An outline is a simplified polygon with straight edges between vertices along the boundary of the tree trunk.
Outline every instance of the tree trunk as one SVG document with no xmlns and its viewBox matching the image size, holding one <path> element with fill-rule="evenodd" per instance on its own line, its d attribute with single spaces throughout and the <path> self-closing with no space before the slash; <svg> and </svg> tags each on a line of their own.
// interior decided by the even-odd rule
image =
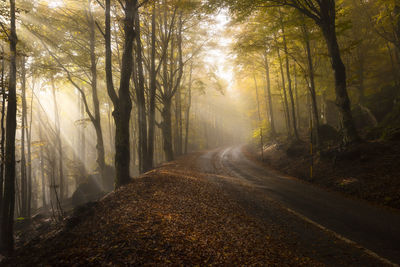
<svg viewBox="0 0 400 267">
<path fill-rule="evenodd" d="M 163 136 L 163 144 L 164 152 L 166 156 L 166 160 L 171 162 L 174 158 L 172 140 L 172 132 L 171 111 L 171 99 L 169 98 L 164 100 L 164 106 L 162 112 L 162 116 L 163 120 L 161 130 L 162 128 Z"/>
<path fill-rule="evenodd" d="M 188 145 L 189 135 L 190 117 L 190 112 L 192 100 L 192 80 L 193 66 L 193 62 L 190 66 L 189 80 L 188 91 L 188 95 L 186 115 L 185 137 L 185 142 L 184 153 L 187 154 L 188 152 Z"/>
<path fill-rule="evenodd" d="M 266 90 L 267 88 L 267 93 L 269 112 L 269 119 L 271 130 L 271 138 L 273 139 L 275 138 L 277 134 L 276 133 L 274 117 L 273 106 L 272 96 L 271 91 L 271 86 L 270 71 L 268 55 L 265 51 L 264 56 L 264 64 L 265 68 L 267 85 Z"/>
<path fill-rule="evenodd" d="M 2 206 L 3 200 L 4 176 L 5 150 L 5 127 L 4 123 L 6 107 L 6 89 L 4 76 L 5 76 L 4 72 L 5 65 L 4 63 L 5 59 L 4 48 L 2 47 L 2 61 L 1 82 L 1 91 L 2 99 L 1 120 L 1 130 L 0 151 L 0 204 L 0 217 L 1 215 Z M 0 222 L 1 224 L 1 219 Z"/>
<path fill-rule="evenodd" d="M 111 7 L 110 0 L 106 0 L 105 11 L 105 35 L 106 65 L 105 63 L 107 88 L 109 96 L 113 103 L 114 108 L 113 115 L 116 129 L 115 134 L 115 170 L 116 168 L 115 184 L 116 188 L 128 183 L 130 180 L 130 129 L 129 125 L 132 106 L 132 101 L 130 95 L 130 80 L 132 72 L 133 58 L 133 43 L 135 39 L 135 29 L 134 29 L 137 4 L 137 0 L 126 0 L 124 8 L 125 15 L 124 22 L 124 48 L 121 66 L 120 88 L 117 94 L 114 88 L 112 74 L 112 59 L 111 36 Z"/>
<path fill-rule="evenodd" d="M 299 138 L 297 130 L 296 113 L 295 109 L 295 105 L 292 88 L 292 82 L 290 72 L 289 56 L 288 51 L 287 44 L 286 40 L 285 29 L 282 18 L 282 14 L 281 16 L 280 14 L 281 26 L 285 56 L 286 66 L 286 71 L 288 83 L 288 89 L 291 105 L 292 123 L 294 135 L 295 139 L 298 140 Z"/>
<path fill-rule="evenodd" d="M 21 61 L 21 89 L 22 103 L 21 126 L 21 148 L 20 172 L 21 186 L 20 190 L 21 198 L 21 209 L 20 213 L 21 217 L 28 217 L 28 186 L 26 166 L 25 143 L 25 132 L 26 134 L 25 128 L 27 127 L 25 123 L 26 121 L 26 113 L 27 109 L 26 98 L 26 75 L 25 62 L 25 58 L 26 57 L 22 56 Z"/>
<path fill-rule="evenodd" d="M 46 197 L 45 176 L 44 160 L 43 149 L 43 145 L 40 145 L 40 161 L 41 179 L 42 198 L 42 202 L 43 208 L 46 208 L 47 204 Z M 39 136 L 40 142 L 44 142 L 42 135 L 42 127 L 39 127 Z M 40 117 L 40 113 L 39 111 L 39 115 Z"/>
<path fill-rule="evenodd" d="M 256 92 L 256 98 L 257 104 L 258 118 L 260 134 L 260 143 L 261 157 L 262 161 L 264 159 L 263 150 L 263 135 L 262 122 L 260 108 L 260 103 L 258 89 L 256 77 L 254 72 L 253 74 L 253 76 Z"/>
<path fill-rule="evenodd" d="M 314 4 L 310 11 L 303 7 L 307 5 L 296 0 L 289 4 L 310 18 L 313 19 L 320 28 L 322 32 L 327 45 L 329 54 L 331 59 L 332 68 L 334 71 L 335 82 L 336 104 L 339 110 L 343 133 L 342 134 L 344 143 L 348 144 L 361 141 L 357 132 L 351 111 L 351 106 L 347 91 L 346 71 L 345 66 L 342 60 L 336 34 L 336 1 L 332 0 L 319 0 L 317 9 Z"/>
<path fill-rule="evenodd" d="M 80 118 L 82 122 L 82 124 L 80 128 L 80 150 L 81 168 L 82 166 L 81 174 L 85 177 L 87 173 L 86 164 L 86 137 L 84 124 L 85 114 L 83 101 L 81 95 L 79 98 Z"/>
<path fill-rule="evenodd" d="M 54 106 L 55 124 L 56 143 L 58 155 L 59 185 L 59 197 L 61 202 L 65 199 L 67 191 L 64 179 L 63 164 L 63 155 L 62 142 L 61 135 L 60 122 L 58 109 L 58 105 L 56 95 L 55 87 L 53 78 L 51 78 L 52 91 L 53 97 Z"/>
<path fill-rule="evenodd" d="M 179 87 L 175 96 L 175 134 L 174 132 L 175 140 L 175 154 L 178 156 L 182 155 L 182 111 L 181 96 L 181 92 L 180 87 Z"/>
<path fill-rule="evenodd" d="M 317 148 L 320 146 L 319 121 L 319 115 L 317 102 L 316 95 L 315 81 L 314 76 L 315 76 L 310 45 L 310 41 L 309 34 L 308 30 L 305 24 L 302 25 L 303 31 L 304 39 L 306 47 L 307 59 L 308 72 L 309 80 L 309 84 L 308 86 L 310 91 L 311 99 L 312 111 L 314 122 L 313 124 L 315 133 L 315 137 Z"/>
<path fill-rule="evenodd" d="M 136 34 L 136 65 L 138 77 L 138 82 L 136 87 L 135 85 L 135 90 L 136 94 L 138 110 L 139 146 L 140 155 L 139 160 L 139 172 L 142 173 L 149 171 L 152 167 L 149 167 L 148 158 L 147 128 L 146 107 L 146 101 L 144 91 L 145 91 L 144 78 L 143 62 L 142 51 L 142 45 L 140 29 L 140 23 L 139 14 L 136 14 L 135 22 Z"/>
<path fill-rule="evenodd" d="M 397 50 L 397 54 L 399 54 L 400 52 L 400 5 L 397 0 L 395 3 L 393 11 L 393 17 L 395 18 L 393 22 L 395 41 L 394 45 L 396 46 Z M 398 62 L 399 64 L 400 66 L 400 62 Z"/>
<path fill-rule="evenodd" d="M 394 82 L 396 86 L 397 87 L 398 87 L 400 83 L 399 78 L 398 71 L 398 67 L 395 65 L 394 60 L 392 53 L 392 49 L 391 49 L 389 41 L 388 43 L 387 41 L 386 45 L 388 52 L 391 64 L 391 68 Z"/>
<path fill-rule="evenodd" d="M 295 99 L 296 103 L 296 109 L 297 123 L 297 127 L 299 130 L 301 126 L 300 123 L 300 103 L 298 91 L 298 83 L 297 76 L 296 63 L 294 63 L 293 66 L 294 84 Z"/>
<path fill-rule="evenodd" d="M 30 106 L 30 117 L 29 126 L 28 126 L 27 115 L 25 118 L 26 122 L 25 122 L 27 126 L 25 130 L 26 130 L 27 142 L 27 170 L 28 190 L 27 194 L 28 208 L 28 215 L 29 219 L 31 217 L 32 203 L 32 155 L 31 150 L 32 130 L 32 125 L 33 119 L 32 121 L 33 115 L 33 99 L 34 89 L 32 86 L 32 92 Z"/>
<path fill-rule="evenodd" d="M 288 133 L 288 137 L 291 137 L 291 130 L 290 121 L 289 108 L 288 104 L 286 91 L 285 78 L 283 68 L 282 59 L 281 57 L 279 48 L 277 48 L 277 50 L 279 62 L 281 76 L 283 93 L 284 101 L 284 108 L 286 116 L 286 124 Z"/>
<path fill-rule="evenodd" d="M 155 121 L 156 99 L 156 76 L 157 76 L 155 59 L 156 53 L 156 4 L 154 1 L 153 8 L 152 18 L 151 33 L 151 43 L 150 72 L 149 101 L 149 113 L 148 120 L 149 118 L 148 128 L 149 126 L 148 133 L 148 144 L 147 157 L 146 161 L 150 169 L 154 167 L 154 153 L 155 131 Z"/>
<path fill-rule="evenodd" d="M 104 142 L 102 132 L 101 124 L 100 105 L 98 96 L 97 81 L 97 70 L 96 46 L 96 37 L 95 32 L 96 28 L 95 21 L 91 9 L 91 0 L 89 0 L 88 5 L 88 12 L 90 35 L 90 56 L 91 68 L 90 66 L 91 74 L 91 81 L 92 97 L 94 114 L 94 118 L 91 118 L 96 134 L 96 138 L 97 162 L 99 169 L 100 174 L 103 188 L 105 187 L 106 183 L 105 179 L 109 177 L 104 177 L 105 165 L 105 157 Z"/>
<path fill-rule="evenodd" d="M 18 41 L 16 32 L 15 7 L 15 0 L 10 0 L 11 29 L 9 34 L 10 48 L 10 64 L 9 87 L 6 125 L 6 142 L 5 165 L 5 179 L 3 203 L 1 222 L 0 251 L 9 254 L 13 251 L 14 240 L 13 237 L 14 210 L 15 194 L 15 145 L 16 123 L 16 112 L 17 108 L 16 89 L 16 59 L 17 51 L 16 46 Z"/>
<path fill-rule="evenodd" d="M 343 140 L 345 144 L 357 142 L 360 140 L 355 125 L 352 115 L 351 110 L 351 106 L 347 91 L 346 76 L 346 71 L 345 66 L 341 58 L 340 50 L 338 45 L 335 27 L 335 19 L 333 19 L 332 23 L 328 24 L 322 24 L 321 28 L 327 44 L 331 60 L 332 67 L 334 71 L 335 81 L 336 105 L 338 106 L 340 114 L 342 126 L 343 126 Z"/>
<path fill-rule="evenodd" d="M 132 108 L 132 101 L 130 95 L 130 78 L 132 73 L 133 57 L 133 43 L 135 39 L 135 32 L 134 28 L 137 2 L 136 0 L 125 0 L 125 6 L 124 31 L 125 35 L 124 42 L 124 49 L 122 58 L 120 84 L 118 97 L 115 92 L 111 93 L 114 106 L 114 110 L 113 114 L 116 127 L 115 150 L 116 152 L 115 157 L 116 179 L 115 183 L 117 188 L 128 183 L 130 180 L 130 133 L 129 128 L 130 116 Z M 111 47 L 107 48 L 111 51 Z"/>
</svg>

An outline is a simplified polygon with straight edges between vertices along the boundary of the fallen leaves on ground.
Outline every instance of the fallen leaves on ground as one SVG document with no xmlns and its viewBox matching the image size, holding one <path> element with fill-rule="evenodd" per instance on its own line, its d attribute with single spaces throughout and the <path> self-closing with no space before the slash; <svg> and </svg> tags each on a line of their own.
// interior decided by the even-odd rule
<svg viewBox="0 0 400 267">
<path fill-rule="evenodd" d="M 172 166 L 166 166 L 149 173 L 104 198 L 84 213 L 85 217 L 56 234 L 47 236 L 19 249 L 14 257 L 8 261 L 9 265 L 46 265 L 69 266 L 73 265 L 96 266 L 157 265 L 229 265 L 280 266 L 319 265 L 321 264 L 299 254 L 286 245 L 270 236 L 269 226 L 251 217 L 236 203 L 227 197 L 218 186 L 188 170 L 178 173 L 173 171 Z"/>
</svg>

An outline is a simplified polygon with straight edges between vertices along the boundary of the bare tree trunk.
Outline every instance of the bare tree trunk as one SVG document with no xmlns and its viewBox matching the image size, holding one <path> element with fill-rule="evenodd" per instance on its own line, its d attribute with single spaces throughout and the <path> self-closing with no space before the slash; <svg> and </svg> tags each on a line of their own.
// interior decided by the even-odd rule
<svg viewBox="0 0 400 267">
<path fill-rule="evenodd" d="M 0 251 L 9 254 L 13 251 L 14 242 L 13 233 L 14 213 L 15 191 L 15 145 L 16 123 L 16 112 L 17 108 L 16 89 L 16 62 L 17 50 L 16 46 L 18 41 L 16 31 L 15 6 L 15 0 L 10 0 L 11 29 L 9 34 L 10 48 L 10 64 L 9 87 L 6 125 L 6 142 L 5 165 L 5 177 L 4 192 L 2 213 L 1 220 Z"/>
<path fill-rule="evenodd" d="M 188 145 L 189 135 L 190 117 L 190 112 L 192 100 L 192 79 L 193 67 L 193 63 L 191 63 L 190 67 L 189 80 L 188 91 L 188 95 L 186 115 L 185 137 L 185 142 L 184 153 L 187 154 L 188 152 Z"/>
<path fill-rule="evenodd" d="M 183 27 L 182 12 L 179 18 L 179 26 L 175 29 L 176 33 L 176 39 L 173 38 L 170 45 L 169 60 L 168 65 L 166 61 L 164 61 L 163 72 L 163 78 L 165 82 L 164 85 L 164 91 L 162 94 L 162 101 L 164 106 L 162 112 L 161 111 L 163 120 L 161 129 L 162 129 L 164 141 L 164 150 L 167 161 L 170 161 L 174 159 L 172 139 L 172 132 L 171 111 L 172 99 L 175 94 L 178 90 L 181 85 L 181 81 L 183 74 L 184 62 L 183 64 L 182 45 L 182 35 Z M 178 51 L 176 54 L 175 49 L 175 40 Z M 165 55 L 167 52 L 168 47 L 166 47 Z M 167 45 L 169 42 L 167 38 Z"/>
<path fill-rule="evenodd" d="M 46 194 L 46 190 L 45 183 L 46 185 L 45 178 L 44 157 L 43 152 L 43 145 L 40 145 L 40 161 L 41 179 L 42 198 L 42 202 L 43 208 L 45 208 L 47 207 Z M 42 132 L 42 127 L 39 127 L 39 136 L 40 142 L 44 142 Z M 39 114 L 40 117 L 40 111 L 38 114 Z"/>
<path fill-rule="evenodd" d="M 2 61 L 1 82 L 1 90 L 2 100 L 1 121 L 1 126 L 0 157 L 0 210 L 0 217 L 1 215 L 3 200 L 4 178 L 5 156 L 5 127 L 4 123 L 6 107 L 6 97 L 5 76 L 5 69 L 4 71 L 5 65 L 4 63 L 5 59 L 4 49 L 1 45 L 2 51 Z"/>
<path fill-rule="evenodd" d="M 261 157 L 262 161 L 264 159 L 263 148 L 263 135 L 262 122 L 260 108 L 260 104 L 258 88 L 255 73 L 253 73 L 253 77 L 256 91 L 256 99 L 257 103 L 258 117 L 259 126 L 260 134 L 260 143 Z"/>
<path fill-rule="evenodd" d="M 147 124 L 146 111 L 146 103 L 144 91 L 145 91 L 143 63 L 141 34 L 140 27 L 140 20 L 138 12 L 135 17 L 136 41 L 136 64 L 138 80 L 137 86 L 135 86 L 136 98 L 137 98 L 138 114 L 139 138 L 139 149 L 140 153 L 139 162 L 139 172 L 142 173 L 149 171 L 152 168 L 149 166 L 148 157 Z"/>
<path fill-rule="evenodd" d="M 80 150 L 81 166 L 82 167 L 81 174 L 85 177 L 86 175 L 86 150 L 86 137 L 84 123 L 85 115 L 84 106 L 83 102 L 82 97 L 79 97 L 80 117 L 82 124 L 80 128 Z"/>
<path fill-rule="evenodd" d="M 106 0 L 105 16 L 106 18 L 105 36 L 106 48 L 106 76 L 108 93 L 113 103 L 114 109 L 113 115 L 116 127 L 115 138 L 115 165 L 116 171 L 115 184 L 117 188 L 129 182 L 130 180 L 130 137 L 129 124 L 132 107 L 132 101 L 130 95 L 130 80 L 132 72 L 133 58 L 133 43 L 135 39 L 135 32 L 134 28 L 135 20 L 135 14 L 137 6 L 137 0 L 126 0 L 124 8 L 125 15 L 124 22 L 124 31 L 125 35 L 124 42 L 124 48 L 121 66 L 121 71 L 120 84 L 118 96 L 114 88 L 112 76 L 112 61 L 111 38 L 110 15 L 110 0 Z"/>
<path fill-rule="evenodd" d="M 318 24 L 320 26 L 327 44 L 333 70 L 334 70 L 335 82 L 336 104 L 338 106 L 341 118 L 341 122 L 343 127 L 343 140 L 345 144 L 359 142 L 360 138 L 357 132 L 351 111 L 351 106 L 347 91 L 346 69 L 341 57 L 341 55 L 337 39 L 335 23 L 336 18 L 335 1 L 326 1 L 321 5 L 321 13 L 324 18 L 325 19 Z"/>
<path fill-rule="evenodd" d="M 149 118 L 148 128 L 149 126 L 148 133 L 148 152 L 146 160 L 150 169 L 154 167 L 154 153 L 155 131 L 155 121 L 156 99 L 156 76 L 157 76 L 155 59 L 156 55 L 156 1 L 154 1 L 153 8 L 152 16 L 151 35 L 151 43 L 150 72 L 149 101 L 149 113 L 148 120 Z"/>
<path fill-rule="evenodd" d="M 317 102 L 316 95 L 315 81 L 314 76 L 315 75 L 314 70 L 314 66 L 313 64 L 310 43 L 309 33 L 307 28 L 305 24 L 302 25 L 303 31 L 304 39 L 306 47 L 307 59 L 308 72 L 309 80 L 309 85 L 308 85 L 310 92 L 312 108 L 312 112 L 314 121 L 313 126 L 314 126 L 315 136 L 317 148 L 320 146 L 319 121 L 319 115 Z"/>
<path fill-rule="evenodd" d="M 96 49 L 95 21 L 92 14 L 90 6 L 91 4 L 91 0 L 89 0 L 88 7 L 88 12 L 90 35 L 90 45 L 91 77 L 92 99 L 93 103 L 94 117 L 90 116 L 93 125 L 95 129 L 97 142 L 96 144 L 97 156 L 97 162 L 99 169 L 103 187 L 104 189 L 107 183 L 105 180 L 110 178 L 108 177 L 104 177 L 105 167 L 105 157 L 104 142 L 102 132 L 101 124 L 100 105 L 98 96 L 97 83 L 97 61 L 95 47 Z"/>
<path fill-rule="evenodd" d="M 286 116 L 286 124 L 288 132 L 288 137 L 291 137 L 291 131 L 290 120 L 289 109 L 288 104 L 286 91 L 285 78 L 283 68 L 282 59 L 281 57 L 279 48 L 277 48 L 278 57 L 279 61 L 280 69 L 282 84 L 283 93 L 284 99 L 284 108 Z"/>
<path fill-rule="evenodd" d="M 174 158 L 172 140 L 172 131 L 171 110 L 171 100 L 169 97 L 168 99 L 164 99 L 164 105 L 162 113 L 163 120 L 162 124 L 163 138 L 163 142 L 164 152 L 166 156 L 166 160 L 171 162 Z"/>
<path fill-rule="evenodd" d="M 54 82 L 53 78 L 51 78 L 52 92 L 53 96 L 54 108 L 55 120 L 54 124 L 56 137 L 56 143 L 58 155 L 58 159 L 59 183 L 59 194 L 60 202 L 64 200 L 66 196 L 66 191 L 64 178 L 63 165 L 63 152 L 61 134 L 60 123 L 58 107 Z"/>
<path fill-rule="evenodd" d="M 395 82 L 396 87 L 398 87 L 400 83 L 399 79 L 399 75 L 396 73 L 398 73 L 398 69 L 395 64 L 394 61 L 392 53 L 392 48 L 391 50 L 390 44 L 388 41 L 386 44 L 388 51 L 389 56 L 391 64 L 392 73 L 394 82 Z"/>
<path fill-rule="evenodd" d="M 27 109 L 26 98 L 26 75 L 25 62 L 25 58 L 26 57 L 22 56 L 21 61 L 21 89 L 22 103 L 21 126 L 21 147 L 20 174 L 21 186 L 20 190 L 21 198 L 21 217 L 28 217 L 28 187 L 26 167 L 25 143 L 26 113 Z"/>
<path fill-rule="evenodd" d="M 274 118 L 273 105 L 271 89 L 270 71 L 268 55 L 265 51 L 264 56 L 264 63 L 266 75 L 267 87 L 266 86 L 267 92 L 268 101 L 269 113 L 269 119 L 271 130 L 271 137 L 273 140 L 276 136 L 277 135 L 275 127 L 275 122 Z"/>
<path fill-rule="evenodd" d="M 286 39 L 284 23 L 283 24 L 282 14 L 280 14 L 281 26 L 283 41 L 285 55 L 286 67 L 286 71 L 288 83 L 288 89 L 291 105 L 292 123 L 294 135 L 295 139 L 298 140 L 299 138 L 297 130 L 297 127 L 295 106 L 292 88 L 292 82 L 290 72 L 289 56 L 288 51 Z"/>
<path fill-rule="evenodd" d="M 33 115 L 33 104 L 34 84 L 32 87 L 32 91 L 30 107 L 30 116 L 29 127 L 26 128 L 27 143 L 28 155 L 27 153 L 28 158 L 27 163 L 27 169 L 28 189 L 27 195 L 28 205 L 28 215 L 29 219 L 31 217 L 32 203 L 32 155 L 31 150 L 32 130 L 32 125 L 33 119 L 32 121 Z M 26 124 L 28 127 L 27 115 L 26 117 Z"/>
<path fill-rule="evenodd" d="M 301 126 L 300 123 L 300 104 L 298 90 L 298 84 L 297 75 L 296 64 L 293 64 L 293 68 L 294 82 L 294 89 L 295 95 L 296 107 L 297 125 L 297 126 L 299 130 Z"/>
<path fill-rule="evenodd" d="M 182 111 L 181 96 L 181 92 L 180 87 L 179 87 L 175 96 L 175 134 L 174 132 L 175 140 L 175 153 L 177 156 L 182 155 Z"/>
<path fill-rule="evenodd" d="M 320 28 L 322 32 L 326 42 L 331 60 L 332 68 L 334 70 L 335 84 L 336 104 L 339 110 L 343 133 L 343 143 L 348 144 L 355 143 L 361 140 L 357 132 L 351 111 L 351 106 L 347 91 L 346 71 L 345 66 L 342 60 L 336 33 L 336 1 L 332 0 L 322 0 L 318 1 L 318 8 L 312 4 L 312 8 L 307 4 L 302 3 L 302 1 L 297 0 L 295 1 L 289 1 L 292 3 L 284 3 L 295 8 L 310 18 L 313 19 Z"/>
</svg>

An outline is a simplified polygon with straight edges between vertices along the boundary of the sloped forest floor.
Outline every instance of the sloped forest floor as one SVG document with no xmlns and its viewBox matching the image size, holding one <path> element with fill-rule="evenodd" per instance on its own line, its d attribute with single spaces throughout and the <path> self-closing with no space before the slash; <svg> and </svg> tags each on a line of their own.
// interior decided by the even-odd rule
<svg viewBox="0 0 400 267">
<path fill-rule="evenodd" d="M 297 253 L 290 246 L 270 237 L 271 229 L 250 217 L 242 209 L 208 181 L 189 172 L 183 175 L 170 174 L 171 166 L 158 169 L 136 179 L 128 185 L 110 194 L 95 204 L 87 205 L 85 209 L 74 215 L 61 227 L 48 232 L 19 248 L 13 257 L 2 264 L 14 266 L 56 265 L 60 266 L 81 265 L 85 266 L 116 265 L 154 265 L 234 264 L 279 265 L 319 265 L 314 261 Z"/>
<path fill-rule="evenodd" d="M 344 150 L 339 147 L 332 147 L 323 149 L 318 153 L 314 151 L 313 161 L 310 155 L 310 144 L 306 142 L 287 143 L 283 142 L 279 143 L 272 143 L 264 147 L 264 160 L 261 162 L 260 152 L 250 145 L 245 150 L 246 155 L 254 160 L 265 166 L 274 168 L 287 174 L 318 185 L 331 190 L 338 191 L 350 196 L 369 201 L 376 204 L 398 209 L 400 209 L 400 141 L 366 141 Z M 313 166 L 311 175 L 311 165 Z"/>
<path fill-rule="evenodd" d="M 133 179 L 131 183 L 107 195 L 97 202 L 87 204 L 75 211 L 73 215 L 57 226 L 48 227 L 29 242 L 20 244 L 13 257 L 5 260 L 1 265 L 10 266 L 78 266 L 187 265 L 211 265 L 294 266 L 318 266 L 339 264 L 343 266 L 353 265 L 368 266 L 376 266 L 377 262 L 357 249 L 317 229 L 308 223 L 290 215 L 277 205 L 268 201 L 268 218 L 262 220 L 247 210 L 222 186 L 213 180 L 213 175 L 195 167 L 196 161 L 202 153 L 195 153 L 163 166 L 140 177 Z"/>
</svg>

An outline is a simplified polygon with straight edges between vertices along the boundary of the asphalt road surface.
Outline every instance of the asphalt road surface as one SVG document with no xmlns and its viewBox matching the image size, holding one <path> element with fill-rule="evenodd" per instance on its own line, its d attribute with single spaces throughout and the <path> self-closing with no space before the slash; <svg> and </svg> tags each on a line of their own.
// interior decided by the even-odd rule
<svg viewBox="0 0 400 267">
<path fill-rule="evenodd" d="M 283 175 L 273 170 L 268 169 L 250 160 L 243 154 L 241 146 L 210 151 L 199 156 L 196 163 L 203 173 L 214 174 L 209 177 L 219 184 L 250 212 L 263 219 L 271 219 L 271 205 L 266 202 L 275 203 L 288 212 L 330 236 L 370 256 L 383 264 L 395 265 L 400 264 L 400 212 L 372 205 L 363 201 L 348 198 L 338 193 L 328 191 L 300 180 Z M 327 259 L 337 253 L 332 245 L 324 245 L 322 234 L 307 228 L 307 230 L 298 230 L 298 235 L 304 244 L 311 243 L 321 243 L 313 249 L 324 250 Z M 376 262 L 370 264 L 375 266 Z"/>
</svg>

